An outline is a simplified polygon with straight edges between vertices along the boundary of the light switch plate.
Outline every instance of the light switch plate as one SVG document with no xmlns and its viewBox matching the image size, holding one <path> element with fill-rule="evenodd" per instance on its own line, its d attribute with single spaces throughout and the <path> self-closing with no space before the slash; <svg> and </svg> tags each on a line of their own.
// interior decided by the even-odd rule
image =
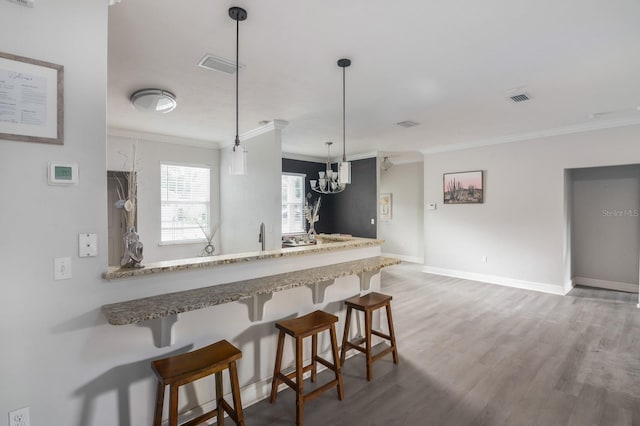
<svg viewBox="0 0 640 426">
<path fill-rule="evenodd" d="M 71 258 L 67 257 L 65 258 L 58 258 L 54 259 L 54 279 L 57 280 L 69 279 L 72 278 L 71 262 Z"/>
<path fill-rule="evenodd" d="M 429 203 L 426 205 L 426 209 L 429 210 L 436 210 L 437 206 L 437 204 L 435 203 Z"/>
<path fill-rule="evenodd" d="M 98 252 L 97 245 L 97 234 L 93 233 L 94 234 L 79 234 L 79 257 L 93 257 L 97 256 Z"/>
</svg>

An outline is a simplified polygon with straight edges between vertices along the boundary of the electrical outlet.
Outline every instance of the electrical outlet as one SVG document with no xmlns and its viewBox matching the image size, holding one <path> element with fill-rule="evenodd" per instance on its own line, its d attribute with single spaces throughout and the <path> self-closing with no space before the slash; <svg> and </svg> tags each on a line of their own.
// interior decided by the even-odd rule
<svg viewBox="0 0 640 426">
<path fill-rule="evenodd" d="M 485 255 L 484 254 L 481 258 L 482 263 L 487 263 L 487 256 Z"/>
<path fill-rule="evenodd" d="M 79 257 L 93 257 L 97 256 L 97 250 L 98 252 L 97 243 L 97 234 L 93 233 L 94 234 L 79 234 Z"/>
<path fill-rule="evenodd" d="M 9 412 L 9 426 L 30 426 L 30 412 L 29 407 L 25 407 L 20 409 Z"/>
</svg>

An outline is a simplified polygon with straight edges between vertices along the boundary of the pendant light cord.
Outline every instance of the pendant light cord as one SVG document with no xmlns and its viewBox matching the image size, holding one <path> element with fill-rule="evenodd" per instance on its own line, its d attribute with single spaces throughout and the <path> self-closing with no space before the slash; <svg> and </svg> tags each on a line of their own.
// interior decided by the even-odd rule
<svg viewBox="0 0 640 426">
<path fill-rule="evenodd" d="M 240 144 L 239 137 L 239 105 L 238 107 L 239 102 L 239 98 L 238 94 L 239 90 L 239 34 L 239 20 L 236 20 L 237 27 L 236 30 L 236 135 L 234 149 L 234 152 L 237 146 L 238 148 Z"/>
<path fill-rule="evenodd" d="M 345 97 L 346 99 L 345 90 L 345 67 L 343 67 L 343 162 L 346 162 L 346 149 L 345 138 L 346 132 L 345 128 L 346 114 L 345 109 L 346 111 L 346 104 Z"/>
</svg>

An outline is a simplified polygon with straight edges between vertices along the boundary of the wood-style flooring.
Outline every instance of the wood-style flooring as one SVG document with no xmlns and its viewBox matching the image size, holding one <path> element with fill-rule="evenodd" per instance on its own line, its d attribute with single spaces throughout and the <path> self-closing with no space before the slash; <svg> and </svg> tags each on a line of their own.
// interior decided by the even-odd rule
<svg viewBox="0 0 640 426">
<path fill-rule="evenodd" d="M 385 269 L 382 273 L 382 292 L 393 295 L 392 307 L 400 357 L 399 365 L 393 365 L 391 355 L 374 363 L 374 381 L 366 382 L 363 355 L 357 355 L 347 360 L 343 368 L 345 399 L 340 402 L 332 390 L 305 405 L 305 425 L 640 425 L 640 310 L 636 309 L 637 298 L 631 302 L 603 297 L 559 296 L 421 273 L 421 265 L 403 264 Z M 295 425 L 295 399 L 293 390 L 287 389 L 279 393 L 277 403 L 271 404 L 265 400 L 245 409 L 246 425 Z"/>
</svg>

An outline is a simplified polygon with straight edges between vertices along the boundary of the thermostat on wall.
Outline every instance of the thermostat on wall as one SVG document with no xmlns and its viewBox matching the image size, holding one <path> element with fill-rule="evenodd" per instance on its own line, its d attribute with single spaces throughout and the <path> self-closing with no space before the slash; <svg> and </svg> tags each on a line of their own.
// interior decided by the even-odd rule
<svg viewBox="0 0 640 426">
<path fill-rule="evenodd" d="M 48 180 L 50 185 L 63 185 L 78 184 L 78 167 L 77 163 L 49 163 L 48 174 Z"/>
</svg>

